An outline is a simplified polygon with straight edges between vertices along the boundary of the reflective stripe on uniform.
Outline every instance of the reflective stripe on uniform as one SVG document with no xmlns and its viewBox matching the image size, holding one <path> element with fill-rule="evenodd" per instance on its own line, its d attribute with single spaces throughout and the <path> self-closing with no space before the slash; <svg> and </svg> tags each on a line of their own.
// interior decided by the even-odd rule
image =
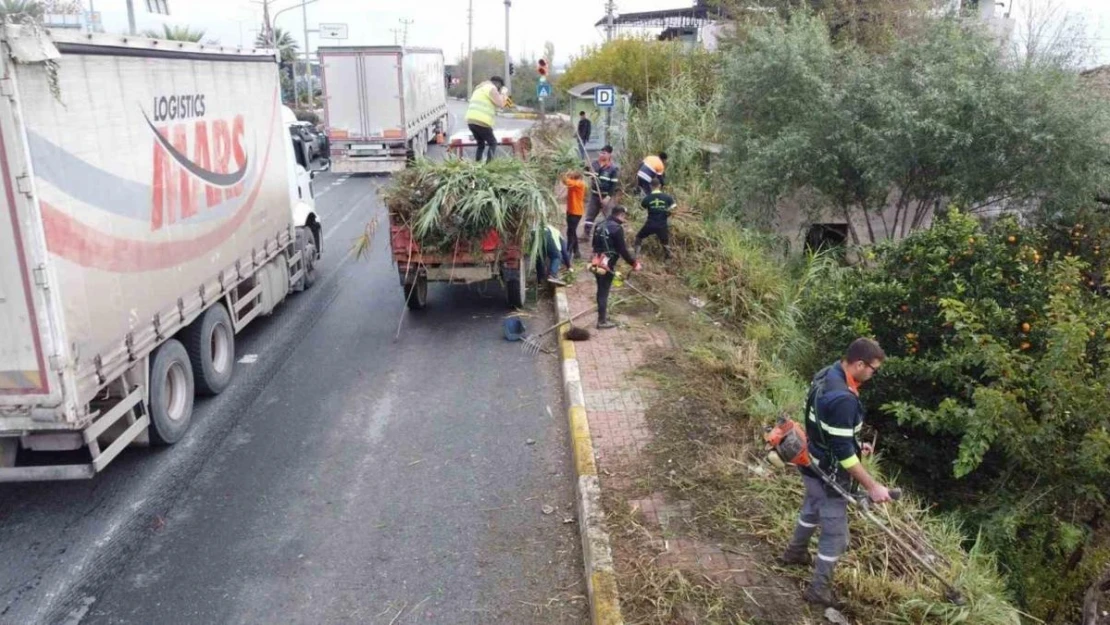
<svg viewBox="0 0 1110 625">
<path fill-rule="evenodd" d="M 818 423 L 822 429 L 830 434 L 830 435 L 844 437 L 853 438 L 856 430 L 849 428 L 842 428 L 830 426 L 823 422 Z"/>
<path fill-rule="evenodd" d="M 656 175 L 654 171 L 647 164 L 643 164 L 640 168 L 638 172 L 638 177 L 646 182 L 651 182 Z"/>
<path fill-rule="evenodd" d="M 823 554 L 817 553 L 818 558 L 826 562 L 832 563 L 836 563 L 840 557 L 836 556 L 827 556 Z"/>
<path fill-rule="evenodd" d="M 467 122 L 471 122 L 487 126 L 493 128 L 495 122 L 496 108 L 489 90 L 495 88 L 493 84 L 488 82 L 482 84 L 477 87 L 470 98 L 469 105 L 466 115 Z"/>
<path fill-rule="evenodd" d="M 845 469 L 849 469 L 861 463 L 857 455 L 853 454 L 852 456 L 846 459 L 840 461 L 841 467 Z"/>
<path fill-rule="evenodd" d="M 805 528 L 810 529 L 818 527 L 818 525 L 814 523 L 810 523 L 800 520 L 798 520 L 798 525 Z"/>
</svg>

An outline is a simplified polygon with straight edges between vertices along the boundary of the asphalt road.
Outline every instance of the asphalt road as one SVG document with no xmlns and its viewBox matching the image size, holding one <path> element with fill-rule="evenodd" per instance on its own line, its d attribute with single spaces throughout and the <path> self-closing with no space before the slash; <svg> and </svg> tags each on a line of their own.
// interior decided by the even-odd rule
<svg viewBox="0 0 1110 625">
<path fill-rule="evenodd" d="M 285 302 L 273 317 L 253 323 L 238 338 L 234 385 L 217 398 L 198 400 L 190 435 L 171 449 L 130 449 L 91 482 L 0 485 L 0 624 L 34 624 L 405 623 L 585 623 L 587 619 L 574 505 L 574 482 L 555 359 L 527 356 L 499 336 L 505 298 L 496 284 L 483 288 L 432 286 L 429 310 L 405 314 L 397 337 L 404 299 L 389 258 L 384 218 L 376 190 L 385 179 L 325 174 L 317 179 L 318 208 L 324 223 L 324 254 L 317 285 Z M 350 242 L 375 217 L 381 222 L 369 259 L 357 260 L 349 253 Z M 532 329 L 548 325 L 547 302 L 527 322 Z"/>
</svg>

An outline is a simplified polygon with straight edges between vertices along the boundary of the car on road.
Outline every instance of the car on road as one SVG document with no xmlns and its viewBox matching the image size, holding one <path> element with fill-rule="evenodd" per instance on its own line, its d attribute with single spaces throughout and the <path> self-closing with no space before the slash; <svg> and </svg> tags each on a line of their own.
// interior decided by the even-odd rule
<svg viewBox="0 0 1110 625">
<path fill-rule="evenodd" d="M 317 132 L 310 122 L 302 121 L 298 121 L 290 126 L 290 131 L 293 136 L 300 139 L 302 149 L 307 161 L 310 163 L 322 154 L 321 143 Z"/>
</svg>

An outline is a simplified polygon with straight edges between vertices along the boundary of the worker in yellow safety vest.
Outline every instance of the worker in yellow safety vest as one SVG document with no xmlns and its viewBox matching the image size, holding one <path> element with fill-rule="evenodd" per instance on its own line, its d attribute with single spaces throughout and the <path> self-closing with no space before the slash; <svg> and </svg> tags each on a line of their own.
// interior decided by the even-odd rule
<svg viewBox="0 0 1110 625">
<path fill-rule="evenodd" d="M 466 118 L 469 129 L 477 144 L 476 160 L 481 161 L 486 147 L 488 151 L 486 158 L 487 162 L 493 158 L 497 141 L 493 130 L 495 122 L 496 110 L 505 107 L 508 99 L 508 92 L 504 85 L 504 79 L 499 76 L 493 76 L 487 81 L 483 82 L 476 87 L 470 98 Z"/>
</svg>

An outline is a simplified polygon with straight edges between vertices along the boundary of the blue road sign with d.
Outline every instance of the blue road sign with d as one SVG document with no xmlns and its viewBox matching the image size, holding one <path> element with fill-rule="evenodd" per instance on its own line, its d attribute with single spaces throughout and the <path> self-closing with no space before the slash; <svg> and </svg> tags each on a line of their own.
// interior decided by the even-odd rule
<svg viewBox="0 0 1110 625">
<path fill-rule="evenodd" d="M 546 82 L 539 82 L 537 85 L 537 98 L 546 98 L 552 96 L 552 88 L 550 83 Z"/>
<path fill-rule="evenodd" d="M 610 108 L 615 105 L 616 95 L 616 91 L 614 87 L 610 86 L 599 86 L 594 90 L 595 102 L 595 106 L 603 108 Z"/>
</svg>

